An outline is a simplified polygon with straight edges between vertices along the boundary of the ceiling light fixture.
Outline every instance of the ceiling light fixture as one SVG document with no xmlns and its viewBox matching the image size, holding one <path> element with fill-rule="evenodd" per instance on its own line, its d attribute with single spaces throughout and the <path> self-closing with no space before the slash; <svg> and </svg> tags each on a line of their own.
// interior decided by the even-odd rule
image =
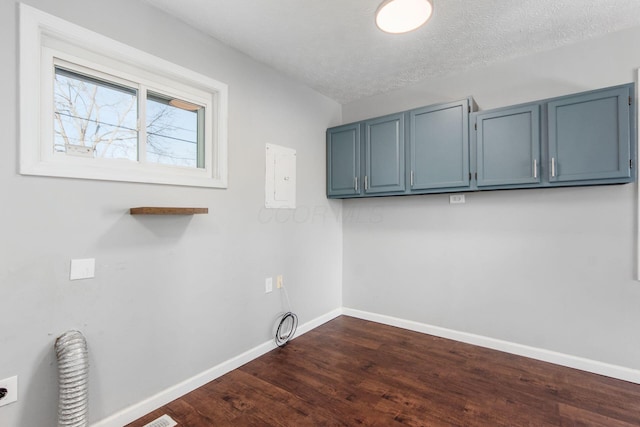
<svg viewBox="0 0 640 427">
<path fill-rule="evenodd" d="M 418 28 L 426 23 L 432 15 L 433 7 L 431 0 L 385 0 L 379 7 L 376 13 L 376 25 L 383 31 L 389 33 L 397 34 L 409 32 Z"/>
</svg>

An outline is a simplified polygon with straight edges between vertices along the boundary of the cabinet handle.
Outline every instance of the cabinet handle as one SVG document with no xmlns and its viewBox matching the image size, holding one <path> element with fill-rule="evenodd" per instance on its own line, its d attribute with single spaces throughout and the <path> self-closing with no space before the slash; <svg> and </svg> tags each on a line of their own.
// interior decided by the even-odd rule
<svg viewBox="0 0 640 427">
<path fill-rule="evenodd" d="M 536 180 L 538 176 L 537 169 L 537 159 L 534 159 L 533 164 L 533 176 Z"/>
<path fill-rule="evenodd" d="M 358 177 L 356 177 L 358 176 L 354 177 L 354 189 L 357 193 L 358 189 Z"/>
<path fill-rule="evenodd" d="M 412 169 L 410 176 L 410 186 L 413 187 L 414 185 L 414 172 Z"/>
<path fill-rule="evenodd" d="M 368 190 L 368 176 L 365 175 L 364 180 L 364 189 L 365 191 Z"/>
<path fill-rule="evenodd" d="M 556 158 L 552 157 L 551 162 L 551 177 L 555 177 L 556 176 L 556 172 L 555 159 Z"/>
</svg>

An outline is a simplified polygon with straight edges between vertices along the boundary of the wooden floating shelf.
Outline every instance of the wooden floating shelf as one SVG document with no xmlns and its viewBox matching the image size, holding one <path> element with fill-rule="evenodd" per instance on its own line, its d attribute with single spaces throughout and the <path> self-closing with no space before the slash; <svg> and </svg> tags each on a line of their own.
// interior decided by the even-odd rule
<svg viewBox="0 0 640 427">
<path fill-rule="evenodd" d="M 204 214 L 208 214 L 208 208 L 179 207 L 137 207 L 135 208 L 130 208 L 130 214 L 133 215 L 185 215 Z"/>
</svg>

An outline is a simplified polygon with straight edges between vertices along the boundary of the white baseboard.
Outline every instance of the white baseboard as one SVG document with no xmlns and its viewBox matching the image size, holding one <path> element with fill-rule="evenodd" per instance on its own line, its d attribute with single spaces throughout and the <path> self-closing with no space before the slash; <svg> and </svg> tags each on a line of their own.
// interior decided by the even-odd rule
<svg viewBox="0 0 640 427">
<path fill-rule="evenodd" d="M 316 328 L 323 324 L 328 322 L 343 314 L 343 308 L 337 308 L 304 324 L 299 326 L 296 333 L 296 336 L 299 336 Z"/>
<path fill-rule="evenodd" d="M 349 316 L 436 336 L 505 352 L 593 373 L 640 384 L 640 370 L 628 368 L 552 351 L 473 334 L 402 319 L 343 307 L 342 313 Z"/>
<path fill-rule="evenodd" d="M 121 427 L 188 393 L 221 376 L 251 361 L 276 348 L 275 343 L 271 340 L 255 347 L 239 355 L 169 388 L 162 391 L 138 403 L 124 409 L 92 425 L 92 427 Z M 298 326 L 296 337 L 301 335 L 341 315 L 343 310 L 339 308 Z"/>
<path fill-rule="evenodd" d="M 342 307 L 327 313 L 298 326 L 297 337 L 343 314 L 354 317 L 379 323 L 484 347 L 602 375 L 635 383 L 640 384 L 640 370 L 623 367 L 547 350 L 473 334 L 374 313 Z M 251 349 L 208 370 L 188 379 L 100 421 L 92 425 L 92 427 L 120 427 L 133 421 L 217 378 L 259 357 L 275 348 L 274 342 L 270 340 Z"/>
</svg>

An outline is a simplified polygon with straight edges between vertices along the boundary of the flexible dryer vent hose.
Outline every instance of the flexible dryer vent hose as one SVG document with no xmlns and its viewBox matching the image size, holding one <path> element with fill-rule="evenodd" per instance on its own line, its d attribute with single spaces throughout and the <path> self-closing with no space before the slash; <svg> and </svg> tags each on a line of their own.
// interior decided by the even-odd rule
<svg viewBox="0 0 640 427">
<path fill-rule="evenodd" d="M 84 427 L 88 425 L 87 419 L 88 405 L 88 351 L 84 336 L 78 331 L 67 331 L 55 341 L 55 347 L 58 363 L 59 392 L 58 427 Z"/>
</svg>

